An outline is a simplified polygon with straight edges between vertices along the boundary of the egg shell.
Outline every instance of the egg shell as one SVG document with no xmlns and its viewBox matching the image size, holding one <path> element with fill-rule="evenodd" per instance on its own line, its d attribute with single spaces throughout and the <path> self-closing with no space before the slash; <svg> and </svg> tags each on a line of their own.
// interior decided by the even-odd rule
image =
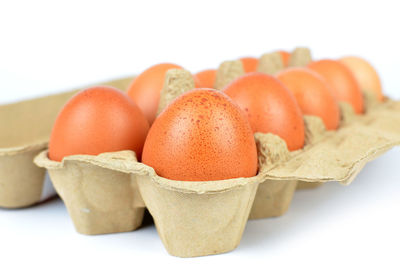
<svg viewBox="0 0 400 265">
<path fill-rule="evenodd" d="M 50 138 L 49 145 L 49 156 L 51 160 L 60 161 L 66 156 L 81 154 L 96 155 L 101 153 L 125 150 L 133 150 L 140 158 L 145 138 L 149 128 L 148 122 L 136 104 L 124 93 L 114 88 L 102 86 L 87 89 L 80 92 L 70 99 L 63 108 L 56 119 Z"/>
<path fill-rule="evenodd" d="M 249 124 L 244 114 L 236 104 L 224 94 L 214 89 L 195 89 L 180 96 L 167 107 L 154 122 L 150 130 L 143 149 L 143 163 L 153 167 L 159 176 L 174 180 L 199 181 L 218 180 L 254 176 L 257 172 L 257 153 L 254 138 Z"/>
<path fill-rule="evenodd" d="M 255 72 L 257 71 L 258 63 L 258 59 L 253 57 L 242 57 L 244 58 L 240 58 L 241 63 L 242 62 L 244 70 L 246 73 Z"/>
<path fill-rule="evenodd" d="M 357 114 L 362 114 L 364 111 L 364 106 L 363 97 L 360 86 L 358 84 L 355 78 L 348 68 L 343 64 L 338 61 L 327 59 L 323 59 L 325 60 L 315 61 L 308 64 L 308 68 L 312 69 L 322 76 L 326 81 L 335 97 L 339 101 L 345 101 L 353 106 L 354 110 Z"/>
<path fill-rule="evenodd" d="M 304 68 L 289 68 L 277 74 L 277 78 L 288 88 L 289 88 L 295 97 L 304 115 L 312 115 L 320 117 L 324 121 L 325 127 L 329 130 L 334 130 L 338 128 L 340 121 L 340 110 L 337 102 L 324 79 L 316 73 L 311 70 Z"/>
<path fill-rule="evenodd" d="M 210 70 L 205 70 L 197 73 L 197 74 L 194 75 L 195 87 L 198 88 L 214 88 L 214 87 L 216 76 L 217 71 L 214 69 L 208 69 Z"/>
<path fill-rule="evenodd" d="M 288 67 L 290 58 L 290 53 L 286 51 L 283 50 L 279 50 L 281 51 L 277 51 L 280 53 L 283 63 L 285 67 Z"/>
<path fill-rule="evenodd" d="M 128 89 L 127 93 L 132 100 L 136 103 L 148 120 L 150 124 L 153 122 L 156 117 L 158 107 L 160 98 L 160 93 L 164 83 L 165 77 L 166 72 L 171 69 L 183 68 L 175 64 L 167 63 L 162 63 L 153 66 L 147 69 L 135 78 Z"/>
<path fill-rule="evenodd" d="M 339 61 L 348 67 L 353 74 L 358 83 L 362 90 L 367 91 L 373 92 L 376 96 L 379 101 L 383 101 L 384 97 L 382 92 L 382 88 L 380 79 L 378 74 L 371 64 L 365 60 L 359 57 L 352 56 L 348 56 L 340 59 Z"/>
<path fill-rule="evenodd" d="M 290 151 L 302 148 L 304 144 L 304 124 L 301 111 L 292 93 L 276 78 L 262 73 L 249 73 L 237 79 L 225 87 L 224 92 L 236 102 L 247 115 L 253 132 L 270 133 L 276 134 L 285 140 Z"/>
</svg>

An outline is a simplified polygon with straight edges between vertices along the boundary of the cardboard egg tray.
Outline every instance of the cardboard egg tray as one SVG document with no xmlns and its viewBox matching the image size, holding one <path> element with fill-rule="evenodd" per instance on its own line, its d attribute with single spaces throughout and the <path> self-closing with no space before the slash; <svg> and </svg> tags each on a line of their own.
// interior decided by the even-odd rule
<svg viewBox="0 0 400 265">
<path fill-rule="evenodd" d="M 0 207 L 9 208 L 20 208 L 30 206 L 54 196 L 55 192 L 48 178 L 45 174 L 45 169 L 38 167 L 33 163 L 33 159 L 37 154 L 46 149 L 53 124 L 59 111 L 69 98 L 77 92 L 77 90 L 67 92 L 50 96 L 0 106 Z M 132 78 L 103 83 L 119 88 L 126 88 Z"/>
<path fill-rule="evenodd" d="M 342 117 L 340 128 L 336 131 L 326 131 L 321 118 L 305 115 L 306 135 L 306 146 L 301 150 L 290 152 L 282 139 L 276 135 L 256 133 L 255 138 L 258 150 L 259 170 L 255 177 L 213 181 L 176 181 L 159 177 L 153 168 L 137 161 L 133 151 L 124 151 L 100 154 L 96 156 L 86 155 L 76 155 L 65 157 L 60 163 L 48 159 L 46 147 L 52 125 L 60 108 L 75 91 L 30 101 L 0 106 L 0 119 L 8 124 L 0 133 L 0 167 L 0 207 L 23 207 L 37 203 L 43 190 L 44 168 L 46 168 L 57 192 L 64 202 L 77 231 L 89 235 L 132 231 L 141 226 L 145 206 L 150 211 L 161 239 L 169 253 L 174 256 L 189 257 L 222 253 L 234 249 L 239 243 L 248 218 L 263 218 L 282 215 L 288 208 L 298 183 L 305 185 L 320 185 L 324 182 L 333 181 L 349 184 L 367 162 L 375 158 L 400 142 L 400 103 L 387 99 L 379 105 L 367 94 L 367 111 L 365 115 L 355 115 L 350 105 L 340 103 Z M 193 76 L 185 70 L 174 69 L 167 72 L 164 87 L 161 94 L 159 112 L 182 93 L 194 88 Z M 220 89 L 244 72 L 240 61 L 223 62 L 218 70 L 215 88 Z M 275 52 L 261 56 L 259 70 L 272 75 L 284 67 L 282 62 Z M 311 57 L 308 49 L 296 49 L 291 58 L 291 65 L 303 66 Z M 124 90 L 132 78 L 105 83 Z M 38 185 L 24 185 L 35 179 Z M 19 155 L 23 156 L 24 160 L 17 160 Z M 26 196 L 32 193 L 36 196 Z"/>
<path fill-rule="evenodd" d="M 201 256 L 226 252 L 235 248 L 239 243 L 248 218 L 263 218 L 282 215 L 289 206 L 298 181 L 314 183 L 333 181 L 349 184 L 366 163 L 400 142 L 400 104 L 387 99 L 383 104 L 372 104 L 365 115 L 355 115 L 350 105 L 341 102 L 342 119 L 340 128 L 336 131 L 326 131 L 322 121 L 319 117 L 304 116 L 306 128 L 306 146 L 301 150 L 292 152 L 288 151 L 286 144 L 280 137 L 270 134 L 256 133 L 255 137 L 258 151 L 259 171 L 255 177 L 213 181 L 177 181 L 159 177 L 154 169 L 137 161 L 134 152 L 128 151 L 105 153 L 96 156 L 86 155 L 77 155 L 65 157 L 62 162 L 49 161 L 46 150 L 42 152 L 34 159 L 37 165 L 47 168 L 56 190 L 64 202 L 78 232 L 86 234 L 99 234 L 132 231 L 139 227 L 142 221 L 145 206 L 150 211 L 161 239 L 170 255 L 185 257 Z M 171 69 L 167 73 L 160 101 L 160 110 L 182 93 L 194 88 L 191 74 L 185 70 Z M 238 65 L 237 61 L 222 63 L 221 68 L 235 69 L 232 65 Z"/>
</svg>

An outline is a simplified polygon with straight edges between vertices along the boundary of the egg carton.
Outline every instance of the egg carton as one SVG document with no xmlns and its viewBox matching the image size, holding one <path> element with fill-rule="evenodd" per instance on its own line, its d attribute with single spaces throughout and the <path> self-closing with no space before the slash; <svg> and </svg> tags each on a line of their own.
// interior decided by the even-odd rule
<svg viewBox="0 0 400 265">
<path fill-rule="evenodd" d="M 38 166 L 47 168 L 55 188 L 65 204 L 77 231 L 84 234 L 100 234 L 132 231 L 141 226 L 145 206 L 154 218 L 155 225 L 162 241 L 168 252 L 173 256 L 189 257 L 223 253 L 234 249 L 239 243 L 248 218 L 261 218 L 280 215 L 286 210 L 290 203 L 298 181 L 315 182 L 337 181 L 346 185 L 352 181 L 365 164 L 394 146 L 400 144 L 400 103 L 387 99 L 383 104 L 369 104 L 366 115 L 355 115 L 349 104 L 341 103 L 342 122 L 338 131 L 326 131 L 321 118 L 310 116 L 304 116 L 306 128 L 306 144 L 303 149 L 290 152 L 287 148 L 286 143 L 278 136 L 271 134 L 256 133 L 255 137 L 258 151 L 259 167 L 258 173 L 255 177 L 212 181 L 179 181 L 167 179 L 157 175 L 154 169 L 137 161 L 134 152 L 128 151 L 105 153 L 96 156 L 90 155 L 76 155 L 65 157 L 61 162 L 51 161 L 46 150 L 41 152 L 34 160 Z M 192 76 L 187 70 L 173 69 L 168 71 L 160 100 L 160 106 L 165 106 L 182 93 L 194 88 Z M 239 65 L 235 62 L 222 64 L 231 69 L 236 69 L 231 65 Z"/>
<path fill-rule="evenodd" d="M 59 111 L 69 98 L 73 96 L 78 90 L 67 92 L 35 99 L 0 106 L 0 207 L 9 208 L 20 208 L 30 206 L 56 195 L 55 191 L 48 177 L 45 173 L 45 169 L 38 167 L 33 163 L 33 158 L 42 151 L 46 149 L 53 124 Z M 105 83 L 103 84 L 125 89 L 132 78 L 129 78 Z"/>
</svg>

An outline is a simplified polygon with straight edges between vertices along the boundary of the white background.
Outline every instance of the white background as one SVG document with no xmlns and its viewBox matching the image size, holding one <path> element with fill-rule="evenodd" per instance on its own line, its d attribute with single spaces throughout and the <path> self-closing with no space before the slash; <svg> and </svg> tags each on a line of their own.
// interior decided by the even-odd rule
<svg viewBox="0 0 400 265">
<path fill-rule="evenodd" d="M 381 76 L 385 94 L 400 99 L 399 65 L 400 59 L 398 29 L 400 22 L 396 1 L 292 1 L 149 1 L 137 2 L 37 1 L 0 1 L 0 104 L 62 91 L 87 84 L 137 73 L 154 64 L 167 61 L 179 64 L 194 72 L 208 68 L 216 68 L 221 61 L 247 55 L 256 56 L 278 49 L 291 49 L 299 45 L 311 47 L 314 58 L 336 58 L 346 55 L 359 55 L 371 61 Z M 266 264 L 366 263 L 399 264 L 400 213 L 399 148 L 395 148 L 367 166 L 348 188 L 332 182 L 316 190 L 298 192 L 288 213 L 284 217 L 248 222 L 241 244 L 235 251 L 226 254 L 188 260 L 171 257 L 166 253 L 153 226 L 147 226 L 135 232 L 102 236 L 84 236 L 76 233 L 61 201 L 55 200 L 29 209 L 17 210 L 0 210 L 0 264 L 21 264 L 42 262 L 46 264 L 89 262 L 93 264 L 137 264 L 153 260 L 161 262 L 233 262 L 242 264 L 250 259 L 259 260 Z"/>
</svg>

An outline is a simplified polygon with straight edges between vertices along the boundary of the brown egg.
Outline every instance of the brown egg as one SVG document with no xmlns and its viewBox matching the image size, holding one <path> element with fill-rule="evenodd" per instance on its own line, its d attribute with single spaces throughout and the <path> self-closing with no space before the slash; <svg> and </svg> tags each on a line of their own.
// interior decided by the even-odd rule
<svg viewBox="0 0 400 265">
<path fill-rule="evenodd" d="M 51 135 L 49 143 L 49 157 L 51 160 L 60 161 L 66 156 L 81 154 L 93 155 L 97 155 L 101 153 L 125 150 L 133 150 L 140 160 L 143 146 L 149 127 L 147 120 L 135 103 L 124 93 L 114 88 L 101 86 L 87 89 L 80 92 L 70 99 L 63 108 L 56 119 Z"/>
<path fill-rule="evenodd" d="M 257 58 L 251 57 L 242 57 L 244 58 L 240 58 L 241 63 L 242 62 L 245 73 L 255 72 L 257 71 L 258 63 L 259 60 Z"/>
<path fill-rule="evenodd" d="M 289 88 L 295 97 L 304 115 L 312 115 L 320 117 L 328 130 L 334 130 L 338 128 L 340 120 L 340 112 L 338 103 L 329 88 L 328 85 L 323 78 L 313 71 L 306 68 L 289 68 L 277 74 L 277 78 L 288 88 Z"/>
<path fill-rule="evenodd" d="M 284 67 L 288 67 L 289 66 L 289 62 L 291 54 L 288 52 L 283 50 L 279 50 L 281 51 L 277 51 L 280 53 Z"/>
<path fill-rule="evenodd" d="M 214 88 L 215 81 L 216 77 L 216 72 L 218 72 L 214 69 L 208 69 L 210 70 L 205 70 L 197 73 L 197 74 L 194 75 L 195 87 L 198 88 Z"/>
<path fill-rule="evenodd" d="M 367 91 L 373 92 L 377 97 L 378 101 L 383 101 L 383 97 L 382 88 L 379 76 L 375 69 L 374 69 L 372 65 L 365 60 L 361 58 L 353 56 L 347 56 L 349 57 L 344 57 L 338 60 L 347 66 L 353 74 L 362 90 Z"/>
<path fill-rule="evenodd" d="M 343 64 L 338 61 L 326 59 L 312 62 L 307 67 L 313 70 L 319 74 L 325 79 L 329 86 L 329 87 L 337 100 L 346 102 L 353 106 L 354 112 L 361 115 L 364 111 L 364 106 L 363 97 L 360 86 L 358 84 L 355 78 L 348 68 Z"/>
<path fill-rule="evenodd" d="M 127 92 L 128 94 L 138 106 L 151 124 L 154 120 L 156 116 L 160 98 L 160 94 L 164 83 L 165 75 L 168 70 L 181 67 L 177 65 L 168 63 L 161 63 L 153 66 L 147 69 L 134 79 Z"/>
<path fill-rule="evenodd" d="M 302 113 L 292 93 L 278 80 L 274 77 L 260 73 L 250 73 L 240 77 L 225 87 L 224 92 L 236 102 L 247 115 L 254 133 L 256 132 L 276 134 L 286 141 L 289 150 L 296 150 L 303 147 L 305 139 L 305 133 L 304 122 L 302 117 Z"/>
<path fill-rule="evenodd" d="M 254 137 L 245 115 L 235 103 L 221 92 L 213 89 L 195 89 L 180 96 L 174 101 L 160 114 L 151 127 L 143 149 L 143 163 L 153 167 L 159 176 L 173 180 L 200 181 L 220 180 L 243 177 L 251 177 L 257 174 L 257 152 Z"/>
</svg>

